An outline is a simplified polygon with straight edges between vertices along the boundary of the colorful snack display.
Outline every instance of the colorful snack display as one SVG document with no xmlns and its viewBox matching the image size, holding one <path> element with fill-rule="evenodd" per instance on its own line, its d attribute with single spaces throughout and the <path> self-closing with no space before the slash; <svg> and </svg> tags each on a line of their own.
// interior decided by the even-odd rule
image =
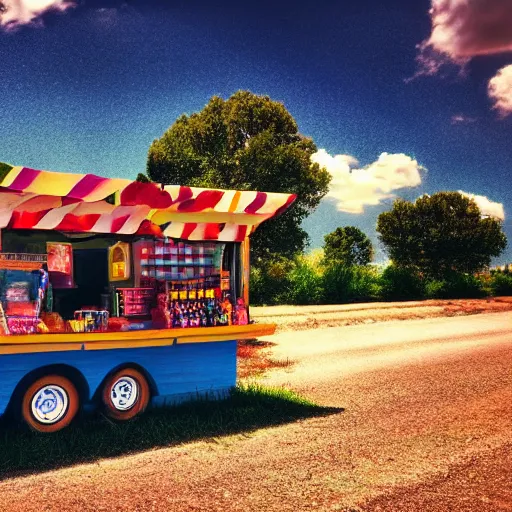
<svg viewBox="0 0 512 512">
<path fill-rule="evenodd" d="M 247 325 L 248 323 L 248 315 L 247 310 L 244 299 L 240 296 L 237 300 L 235 311 L 235 323 L 238 325 Z"/>
<path fill-rule="evenodd" d="M 51 313 L 43 312 L 41 315 L 41 319 L 47 327 L 50 333 L 62 333 L 66 332 L 66 325 L 64 321 L 60 315 L 55 312 Z"/>
</svg>

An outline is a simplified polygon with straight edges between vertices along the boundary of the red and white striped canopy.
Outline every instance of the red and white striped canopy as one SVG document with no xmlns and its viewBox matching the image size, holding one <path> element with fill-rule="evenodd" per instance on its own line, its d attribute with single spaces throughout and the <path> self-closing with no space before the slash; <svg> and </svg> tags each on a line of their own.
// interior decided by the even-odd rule
<svg viewBox="0 0 512 512">
<path fill-rule="evenodd" d="M 286 210 L 297 197 L 291 194 L 209 189 L 180 186 L 163 186 L 153 183 L 144 183 L 123 179 L 108 179 L 89 174 L 71 174 L 36 170 L 24 167 L 13 167 L 0 182 L 0 228 L 56 230 L 66 232 L 91 233 L 146 234 L 192 240 L 242 241 L 262 222 Z"/>
</svg>

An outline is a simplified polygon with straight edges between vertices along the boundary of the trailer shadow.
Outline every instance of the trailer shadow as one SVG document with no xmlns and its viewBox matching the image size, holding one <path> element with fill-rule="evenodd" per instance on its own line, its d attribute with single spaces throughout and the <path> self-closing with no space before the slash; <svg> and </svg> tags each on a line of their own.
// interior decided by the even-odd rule
<svg viewBox="0 0 512 512">
<path fill-rule="evenodd" d="M 228 398 L 221 400 L 200 400 L 169 408 L 155 409 L 147 412 L 142 416 L 126 423 L 114 423 L 97 413 L 90 417 L 79 420 L 65 430 L 52 434 L 40 434 L 17 428 L 3 420 L 0 424 L 0 480 L 28 474 L 39 473 L 52 469 L 146 450 L 154 448 L 171 446 L 190 441 L 250 432 L 262 428 L 284 424 L 304 419 L 341 413 L 345 409 L 319 406 L 287 390 L 263 387 L 258 385 L 243 385 L 234 389 Z"/>
</svg>

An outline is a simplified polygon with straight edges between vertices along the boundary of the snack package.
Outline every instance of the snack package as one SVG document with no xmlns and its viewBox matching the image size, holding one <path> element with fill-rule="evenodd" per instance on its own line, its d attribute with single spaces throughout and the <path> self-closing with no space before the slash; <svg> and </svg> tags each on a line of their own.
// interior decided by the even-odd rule
<svg viewBox="0 0 512 512">
<path fill-rule="evenodd" d="M 112 317 L 108 319 L 108 331 L 112 331 L 117 332 L 124 330 L 125 327 L 129 325 L 130 322 L 125 318 L 123 317 Z"/>
<path fill-rule="evenodd" d="M 83 320 L 69 320 L 66 325 L 67 325 L 67 331 L 76 332 L 85 332 L 85 321 Z"/>
<path fill-rule="evenodd" d="M 37 316 L 38 312 L 38 303 L 35 301 L 8 301 L 6 307 L 5 314 L 8 316 L 22 316 L 26 317 Z"/>
<path fill-rule="evenodd" d="M 172 322 L 171 313 L 169 312 L 168 297 L 167 293 L 161 293 L 157 295 L 157 307 L 151 310 L 152 324 L 152 328 L 159 329 L 172 328 Z"/>
<path fill-rule="evenodd" d="M 37 333 L 41 334 L 45 334 L 49 333 L 49 330 L 45 323 L 41 320 L 40 319 L 37 325 Z"/>
<path fill-rule="evenodd" d="M 39 318 L 35 317 L 11 317 L 7 319 L 7 323 L 10 334 L 18 335 L 29 334 L 33 334 L 37 332 L 37 326 L 39 322 Z"/>
<path fill-rule="evenodd" d="M 41 319 L 44 323 L 48 329 L 49 333 L 62 333 L 66 332 L 66 325 L 64 321 L 60 315 L 56 312 L 52 313 L 43 312 L 41 315 Z"/>
<path fill-rule="evenodd" d="M 233 307 L 230 300 L 229 296 L 226 296 L 224 300 L 221 305 L 223 315 L 222 316 L 222 321 L 223 325 L 232 325 L 233 315 Z"/>
<path fill-rule="evenodd" d="M 237 300 L 235 311 L 235 323 L 238 325 L 247 325 L 248 323 L 248 317 L 247 310 L 244 299 L 240 296 Z"/>
<path fill-rule="evenodd" d="M 1 301 L 0 303 L 0 335 L 9 335 L 10 333 L 7 324 L 6 318 L 3 309 Z"/>
</svg>

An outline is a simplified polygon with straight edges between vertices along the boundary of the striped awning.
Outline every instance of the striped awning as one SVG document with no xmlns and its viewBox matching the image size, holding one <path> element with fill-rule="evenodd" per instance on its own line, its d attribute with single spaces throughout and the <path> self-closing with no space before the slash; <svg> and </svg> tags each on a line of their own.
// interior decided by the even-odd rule
<svg viewBox="0 0 512 512">
<path fill-rule="evenodd" d="M 209 189 L 171 185 L 167 186 L 114 178 L 104 178 L 90 174 L 70 174 L 37 170 L 24 167 L 14 167 L 0 180 L 0 228 L 53 230 L 81 233 L 147 234 L 192 240 L 242 241 L 262 222 L 286 210 L 293 202 L 296 196 L 291 194 Z"/>
</svg>

